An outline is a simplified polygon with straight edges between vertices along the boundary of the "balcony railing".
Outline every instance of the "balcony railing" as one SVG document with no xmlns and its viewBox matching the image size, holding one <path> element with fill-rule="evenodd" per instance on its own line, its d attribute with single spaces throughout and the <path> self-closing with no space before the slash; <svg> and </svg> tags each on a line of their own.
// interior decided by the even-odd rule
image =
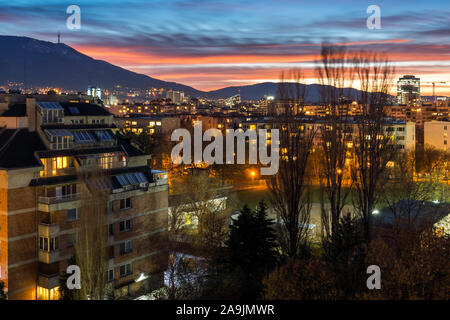
<svg viewBox="0 0 450 320">
<path fill-rule="evenodd" d="M 47 264 L 51 264 L 59 260 L 59 250 L 47 251 L 43 250 L 39 250 L 39 255 L 38 253 L 39 261 Z"/>
<path fill-rule="evenodd" d="M 46 237 L 53 237 L 59 234 L 59 230 L 60 230 L 59 226 L 60 225 L 55 223 L 51 224 L 44 223 L 40 222 L 38 228 L 39 236 Z"/>
<path fill-rule="evenodd" d="M 69 167 L 67 168 L 57 169 L 49 171 L 40 171 L 40 176 L 43 177 L 48 177 L 66 175 L 72 175 L 76 174 L 76 168 L 74 167 Z"/>
<path fill-rule="evenodd" d="M 74 201 L 80 199 L 81 195 L 81 193 L 73 193 L 75 194 L 70 194 L 58 196 L 51 197 L 41 196 L 37 199 L 40 203 L 49 204 L 47 205 L 65 202 Z"/>
</svg>

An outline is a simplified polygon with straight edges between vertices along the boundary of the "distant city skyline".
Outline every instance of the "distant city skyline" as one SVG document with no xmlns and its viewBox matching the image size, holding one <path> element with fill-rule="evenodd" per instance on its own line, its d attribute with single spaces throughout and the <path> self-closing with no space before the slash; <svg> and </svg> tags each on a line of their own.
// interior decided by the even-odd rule
<svg viewBox="0 0 450 320">
<path fill-rule="evenodd" d="M 421 79 L 421 94 L 432 95 L 432 81 L 447 81 L 446 85 L 436 84 L 436 95 L 450 95 L 450 26 L 448 22 L 449 11 L 444 0 L 417 1 L 339 1 L 259 1 L 153 0 L 95 1 L 79 0 L 75 2 L 48 0 L 19 0 L 14 2 L 0 1 L 0 29 L 3 35 L 27 36 L 56 43 L 61 32 L 61 41 L 94 58 L 104 60 L 133 71 L 166 81 L 175 81 L 202 90 L 211 90 L 234 85 L 245 85 L 268 81 L 278 81 L 281 70 L 297 67 L 305 68 L 308 83 L 318 82 L 314 79 L 314 63 L 322 42 L 346 44 L 352 49 L 373 50 L 386 53 L 396 66 L 396 78 L 411 73 Z M 370 30 L 366 27 L 367 7 L 374 4 L 381 8 L 381 30 Z M 74 4 L 81 8 L 81 30 L 66 29 L 67 7 Z"/>
</svg>

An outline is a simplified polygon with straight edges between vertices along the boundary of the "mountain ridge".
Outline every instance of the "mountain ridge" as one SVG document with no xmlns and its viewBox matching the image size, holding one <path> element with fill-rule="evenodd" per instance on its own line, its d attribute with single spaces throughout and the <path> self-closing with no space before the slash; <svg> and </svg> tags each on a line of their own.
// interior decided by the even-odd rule
<svg viewBox="0 0 450 320">
<path fill-rule="evenodd" d="M 56 43 L 34 39 L 35 38 L 0 35 L 0 71 L 0 84 L 10 81 L 19 83 L 24 82 L 29 86 L 38 86 L 43 87 L 48 86 L 61 87 L 65 89 L 84 91 L 88 85 L 94 85 L 106 89 L 111 89 L 118 85 L 135 89 L 145 89 L 151 87 L 184 91 L 186 95 L 194 97 L 217 98 L 227 98 L 239 93 L 243 100 L 255 100 L 260 99 L 265 95 L 277 97 L 279 83 L 267 82 L 249 85 L 227 87 L 211 91 L 202 91 L 183 84 L 161 80 L 125 69 L 105 61 L 92 58 L 63 43 Z M 320 93 L 318 84 L 307 85 L 307 94 L 306 101 L 315 103 L 319 101 Z M 359 90 L 349 88 L 348 91 L 351 96 L 355 96 Z"/>
</svg>

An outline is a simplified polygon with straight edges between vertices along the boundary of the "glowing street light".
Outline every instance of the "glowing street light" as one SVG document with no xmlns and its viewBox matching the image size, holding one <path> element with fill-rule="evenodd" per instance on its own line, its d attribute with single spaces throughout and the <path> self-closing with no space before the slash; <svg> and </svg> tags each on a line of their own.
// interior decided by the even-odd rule
<svg viewBox="0 0 450 320">
<path fill-rule="evenodd" d="M 255 171 L 251 171 L 250 174 L 252 178 L 252 184 L 254 184 Z"/>
</svg>

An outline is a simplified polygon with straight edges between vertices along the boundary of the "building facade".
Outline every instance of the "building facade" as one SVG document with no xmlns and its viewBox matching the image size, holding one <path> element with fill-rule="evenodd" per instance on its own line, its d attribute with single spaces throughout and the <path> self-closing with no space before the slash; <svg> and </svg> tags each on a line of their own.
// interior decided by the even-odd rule
<svg viewBox="0 0 450 320">
<path fill-rule="evenodd" d="M 431 121 L 424 123 L 424 144 L 432 146 L 438 149 L 446 151 L 450 149 L 449 139 L 450 129 L 450 121 Z"/>
<path fill-rule="evenodd" d="M 417 105 L 420 101 L 420 78 L 417 78 L 413 75 L 405 75 L 397 81 L 397 103 L 400 105 Z"/>
</svg>

